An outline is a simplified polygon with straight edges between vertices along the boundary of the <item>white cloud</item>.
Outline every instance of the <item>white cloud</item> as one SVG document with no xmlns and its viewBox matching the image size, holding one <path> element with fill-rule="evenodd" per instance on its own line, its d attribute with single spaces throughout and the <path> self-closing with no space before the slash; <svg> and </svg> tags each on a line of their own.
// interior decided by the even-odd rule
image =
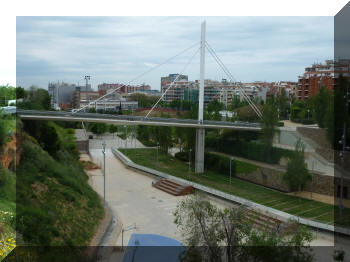
<svg viewBox="0 0 350 262">
<path fill-rule="evenodd" d="M 26 87 L 34 84 L 45 87 L 49 81 L 62 80 L 73 82 L 82 81 L 82 77 L 87 73 L 91 74 L 94 84 L 101 82 L 124 82 L 158 64 L 194 43 L 199 42 L 201 17 L 17 17 L 17 82 Z M 320 61 L 333 57 L 333 19 L 329 17 L 207 17 L 207 40 L 235 76 L 243 81 L 260 80 L 297 80 L 297 76 L 302 73 L 304 67 L 308 66 L 316 60 Z M 193 53 L 194 49 L 139 80 L 139 82 L 151 83 L 152 88 L 159 88 L 161 76 L 180 71 Z M 218 78 L 225 77 L 207 54 L 207 77 Z M 198 56 L 187 71 L 190 79 L 198 78 Z"/>
</svg>

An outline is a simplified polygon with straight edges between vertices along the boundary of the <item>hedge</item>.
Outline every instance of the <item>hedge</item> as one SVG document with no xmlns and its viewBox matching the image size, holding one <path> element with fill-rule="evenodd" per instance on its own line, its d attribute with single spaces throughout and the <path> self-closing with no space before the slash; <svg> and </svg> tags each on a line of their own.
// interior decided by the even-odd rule
<svg viewBox="0 0 350 262">
<path fill-rule="evenodd" d="M 300 123 L 306 125 L 316 124 L 315 123 L 312 119 L 293 119 L 293 122 Z"/>
<path fill-rule="evenodd" d="M 267 150 L 265 146 L 261 143 L 252 141 L 250 142 L 231 140 L 226 140 L 210 137 L 206 137 L 206 147 L 210 148 L 216 151 L 245 158 L 257 161 L 264 162 L 272 164 L 279 164 L 281 157 L 292 157 L 293 151 L 285 149 L 277 148 L 273 147 Z"/>
<path fill-rule="evenodd" d="M 216 172 L 229 176 L 230 174 L 230 158 L 226 156 L 205 152 L 204 157 L 204 159 L 205 169 L 208 170 Z M 187 152 L 179 152 L 175 154 L 175 157 L 183 161 L 188 162 L 189 153 Z M 236 173 L 236 167 L 234 159 L 231 164 L 231 174 L 233 177 Z M 191 158 L 193 162 L 194 160 L 194 152 Z"/>
</svg>

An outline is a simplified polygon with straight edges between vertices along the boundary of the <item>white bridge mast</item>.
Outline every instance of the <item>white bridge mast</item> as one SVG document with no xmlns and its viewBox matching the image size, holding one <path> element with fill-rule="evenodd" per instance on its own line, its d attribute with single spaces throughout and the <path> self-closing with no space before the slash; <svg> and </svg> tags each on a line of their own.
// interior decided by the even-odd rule
<svg viewBox="0 0 350 262">
<path fill-rule="evenodd" d="M 204 88 L 205 66 L 205 40 L 206 22 L 204 21 L 201 25 L 201 29 L 200 62 L 200 77 L 199 96 L 199 100 L 198 121 L 200 124 L 203 123 L 204 95 Z M 195 162 L 195 173 L 204 173 L 204 160 L 205 138 L 205 128 L 196 128 L 196 139 Z"/>
</svg>

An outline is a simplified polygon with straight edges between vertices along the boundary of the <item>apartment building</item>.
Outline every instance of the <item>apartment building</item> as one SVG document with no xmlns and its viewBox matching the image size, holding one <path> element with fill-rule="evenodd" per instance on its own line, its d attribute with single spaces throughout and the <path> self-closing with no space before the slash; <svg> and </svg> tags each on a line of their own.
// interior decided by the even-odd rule
<svg viewBox="0 0 350 262">
<path fill-rule="evenodd" d="M 74 101 L 74 93 L 77 91 L 83 90 L 88 91 L 92 91 L 90 83 L 88 86 L 81 86 L 58 81 L 58 82 L 55 83 L 51 82 L 48 84 L 48 92 L 51 98 L 51 107 L 57 110 L 61 110 L 59 109 L 65 110 L 70 109 L 73 107 Z"/>
<path fill-rule="evenodd" d="M 150 85 L 143 84 L 139 85 L 125 85 L 117 83 L 112 84 L 104 83 L 98 85 L 98 92 L 99 92 L 101 96 L 106 94 L 109 91 L 116 90 L 118 90 L 113 93 L 132 93 L 144 91 L 150 91 L 151 89 Z"/>
<path fill-rule="evenodd" d="M 297 89 L 296 98 L 300 100 L 304 100 L 310 98 L 317 93 L 322 85 L 329 90 L 334 90 L 337 84 L 337 80 L 340 74 L 344 76 L 345 78 L 350 79 L 350 59 L 340 59 L 338 60 L 326 60 L 325 63 L 315 63 L 310 67 L 306 67 L 303 75 L 298 77 L 298 85 Z"/>
</svg>

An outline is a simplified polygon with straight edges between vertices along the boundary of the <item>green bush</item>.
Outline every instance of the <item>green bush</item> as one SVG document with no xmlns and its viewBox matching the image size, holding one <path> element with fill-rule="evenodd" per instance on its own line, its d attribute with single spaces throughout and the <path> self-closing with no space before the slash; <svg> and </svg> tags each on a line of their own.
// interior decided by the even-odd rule
<svg viewBox="0 0 350 262">
<path fill-rule="evenodd" d="M 16 179 L 15 174 L 5 169 L 0 165 L 0 199 L 4 199 L 10 201 L 15 201 L 16 197 Z"/>
<path fill-rule="evenodd" d="M 153 141 L 142 139 L 139 138 L 138 140 L 144 145 L 148 147 L 153 147 L 157 146 L 157 143 Z"/>
<path fill-rule="evenodd" d="M 285 126 L 284 125 L 284 122 L 278 122 L 278 126 L 281 127 Z"/>
<path fill-rule="evenodd" d="M 206 137 L 206 146 L 216 151 L 245 158 L 253 160 L 258 161 L 274 164 L 278 164 L 282 157 L 288 157 L 288 158 L 292 155 L 293 151 L 285 149 L 277 148 L 272 148 L 268 151 L 265 146 L 261 143 L 252 141 L 250 142 L 231 140 L 228 139 L 226 140 L 213 137 Z"/>
<path fill-rule="evenodd" d="M 48 153 L 42 150 L 37 144 L 33 144 L 31 140 L 25 138 L 21 143 L 22 152 L 21 159 L 16 171 L 16 183 L 17 231 L 23 235 L 23 239 L 26 243 L 31 244 L 44 246 L 55 245 L 87 245 L 94 233 L 95 228 L 99 221 L 103 216 L 103 207 L 101 206 L 100 199 L 95 191 L 88 185 L 87 181 L 88 177 L 73 153 L 66 151 L 67 145 L 63 144 L 70 140 L 69 136 L 61 139 L 61 135 L 69 133 L 66 130 L 57 128 L 61 150 L 57 152 L 56 158 L 52 158 Z"/>
<path fill-rule="evenodd" d="M 67 131 L 68 134 L 70 134 L 74 135 L 75 134 L 75 130 L 72 128 L 68 128 Z"/>
<path fill-rule="evenodd" d="M 205 167 L 206 169 L 211 171 L 218 172 L 225 175 L 230 175 L 230 158 L 225 156 L 212 153 L 208 152 L 205 152 L 204 157 L 204 161 Z M 189 153 L 187 152 L 179 152 L 175 154 L 175 157 L 182 161 L 187 162 L 189 161 Z M 234 159 L 231 164 L 231 171 L 232 176 L 234 176 L 236 172 L 236 165 Z M 192 162 L 194 159 L 195 155 L 193 152 L 191 156 Z"/>
<path fill-rule="evenodd" d="M 126 134 L 124 133 L 120 134 L 118 134 L 118 138 L 119 137 L 124 140 L 126 139 Z"/>
<path fill-rule="evenodd" d="M 230 158 L 225 156 L 207 152 L 205 152 L 204 160 L 205 166 L 206 169 L 209 170 L 223 174 L 229 176 L 230 174 Z M 236 172 L 236 167 L 234 159 L 231 163 L 231 172 L 232 176 L 234 176 Z"/>
<path fill-rule="evenodd" d="M 182 161 L 187 162 L 189 161 L 189 154 L 188 150 L 186 153 L 186 151 L 182 151 L 182 152 L 175 153 L 175 158 L 177 158 Z M 192 162 L 195 158 L 195 154 L 194 151 L 192 151 L 191 156 L 191 157 Z"/>
</svg>

